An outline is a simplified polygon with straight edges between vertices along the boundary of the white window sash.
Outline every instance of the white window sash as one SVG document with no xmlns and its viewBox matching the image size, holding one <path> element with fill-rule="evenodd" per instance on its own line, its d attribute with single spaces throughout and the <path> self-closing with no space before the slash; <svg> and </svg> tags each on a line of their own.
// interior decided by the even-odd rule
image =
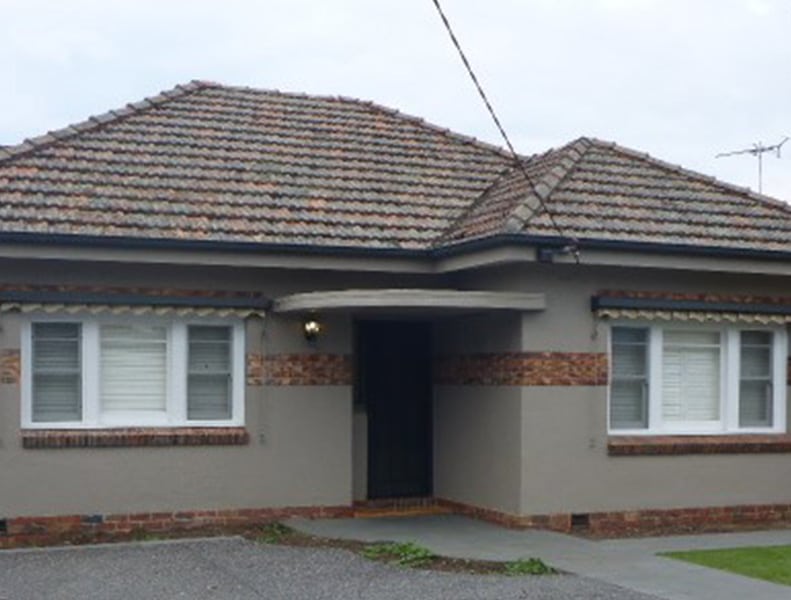
<svg viewBox="0 0 791 600">
<path fill-rule="evenodd" d="M 25 429 L 93 429 L 127 427 L 168 427 L 189 426 L 212 427 L 243 426 L 245 421 L 245 325 L 241 320 L 211 319 L 201 320 L 87 317 L 76 315 L 32 315 L 21 324 L 20 354 L 22 370 L 21 385 L 21 426 Z M 140 323 L 161 325 L 167 327 L 167 386 L 166 411 L 124 411 L 102 412 L 100 402 L 100 327 L 102 323 L 115 324 Z M 32 323 L 48 321 L 80 322 L 82 326 L 82 420 L 74 422 L 33 422 L 32 414 Z M 225 420 L 188 420 L 187 415 L 187 329 L 190 324 L 230 326 L 231 330 L 231 394 L 232 416 Z"/>
<path fill-rule="evenodd" d="M 682 323 L 667 323 L 660 325 L 651 322 L 629 321 L 612 323 L 612 327 L 644 327 L 649 329 L 648 406 L 649 423 L 647 428 L 635 429 L 612 428 L 610 418 L 610 389 L 608 385 L 607 418 L 608 434 L 613 435 L 713 435 L 732 433 L 786 433 L 787 405 L 787 384 L 788 334 L 784 327 L 737 327 L 731 326 L 715 328 L 710 326 Z M 669 422 L 662 418 L 662 379 L 664 335 L 664 329 L 682 330 L 687 328 L 693 330 L 719 330 L 721 342 L 720 349 L 720 419 L 716 421 Z M 760 330 L 772 333 L 772 358 L 773 362 L 772 381 L 773 420 L 771 427 L 739 427 L 740 361 L 740 332 L 744 330 Z M 611 333 L 608 340 L 609 357 L 613 357 Z M 612 365 L 610 365 L 610 381 L 612 381 Z"/>
</svg>

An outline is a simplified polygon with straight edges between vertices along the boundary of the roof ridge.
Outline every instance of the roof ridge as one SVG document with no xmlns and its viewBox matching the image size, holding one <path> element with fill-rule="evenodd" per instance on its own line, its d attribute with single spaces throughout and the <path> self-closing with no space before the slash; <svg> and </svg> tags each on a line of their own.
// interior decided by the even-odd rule
<svg viewBox="0 0 791 600">
<path fill-rule="evenodd" d="M 139 101 L 127 104 L 122 108 L 110 110 L 104 113 L 91 116 L 82 121 L 68 125 L 62 128 L 50 131 L 42 135 L 24 139 L 21 143 L 14 145 L 0 146 L 0 163 L 4 163 L 12 159 L 26 155 L 33 151 L 53 144 L 60 141 L 70 139 L 89 131 L 93 131 L 131 116 L 143 113 L 152 108 L 201 89 L 220 86 L 216 83 L 205 81 L 193 80 L 186 84 L 179 84 L 170 89 L 162 91 L 154 96 L 146 97 Z"/>
<path fill-rule="evenodd" d="M 496 144 L 483 141 L 473 136 L 466 135 L 430 122 L 421 117 L 403 112 L 398 109 L 373 101 L 350 96 L 326 94 L 315 94 L 303 92 L 285 91 L 277 89 L 269 89 L 246 86 L 221 84 L 214 82 L 201 81 L 196 83 L 215 88 L 250 92 L 319 100 L 353 103 L 370 109 L 413 122 L 415 124 L 438 133 L 456 141 L 472 145 L 491 152 L 508 159 L 513 159 L 512 154 L 506 149 Z M 523 156 L 519 155 L 523 158 L 530 158 Z"/>
<path fill-rule="evenodd" d="M 373 101 L 356 100 L 358 102 L 378 111 L 410 121 L 422 127 L 429 129 L 455 141 L 478 147 L 492 152 L 507 159 L 513 160 L 514 156 L 511 152 L 504 148 L 495 144 L 483 141 L 473 136 L 466 135 L 430 122 L 421 117 L 405 113 L 397 109 L 386 106 Z M 517 155 L 523 159 L 529 159 L 529 156 Z M 345 100 L 355 100 L 350 98 L 341 98 Z"/>
<path fill-rule="evenodd" d="M 487 199 L 491 191 L 498 186 L 498 184 L 519 168 L 516 164 L 512 163 L 505 167 L 481 192 L 477 197 L 454 218 L 450 220 L 448 225 L 435 239 L 431 245 L 435 247 L 444 245 L 448 242 L 448 237 L 454 233 L 459 225 L 465 221 L 469 215 Z M 541 156 L 539 155 L 534 155 L 526 160 L 530 161 Z"/>
<path fill-rule="evenodd" d="M 721 180 L 713 176 L 704 174 L 658 158 L 647 153 L 623 146 L 614 142 L 592 137 L 586 139 L 594 146 L 609 148 L 630 157 L 647 161 L 656 166 L 680 175 L 699 181 L 712 184 L 722 189 L 738 193 L 747 196 L 756 203 L 762 204 L 772 209 L 778 209 L 786 213 L 791 213 L 791 204 L 770 196 L 758 193 L 749 188 Z"/>
<path fill-rule="evenodd" d="M 523 202 L 516 206 L 505 221 L 504 231 L 511 233 L 522 231 L 532 218 L 542 210 L 552 193 L 565 178 L 571 173 L 588 150 L 593 144 L 591 140 L 585 137 L 581 137 L 555 150 L 549 150 L 541 156 L 545 156 L 551 152 L 562 153 L 557 164 L 550 169 L 535 185 L 531 186 Z"/>
</svg>

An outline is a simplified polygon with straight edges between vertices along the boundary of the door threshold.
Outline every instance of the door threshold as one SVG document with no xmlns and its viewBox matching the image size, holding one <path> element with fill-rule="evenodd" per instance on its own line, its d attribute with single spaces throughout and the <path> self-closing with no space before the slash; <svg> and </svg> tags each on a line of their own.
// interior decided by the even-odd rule
<svg viewBox="0 0 791 600">
<path fill-rule="evenodd" d="M 451 508 L 441 505 L 432 497 L 407 497 L 403 498 L 393 498 L 357 501 L 353 502 L 353 517 L 358 518 L 363 518 L 436 515 L 443 514 L 449 514 L 453 512 Z"/>
</svg>

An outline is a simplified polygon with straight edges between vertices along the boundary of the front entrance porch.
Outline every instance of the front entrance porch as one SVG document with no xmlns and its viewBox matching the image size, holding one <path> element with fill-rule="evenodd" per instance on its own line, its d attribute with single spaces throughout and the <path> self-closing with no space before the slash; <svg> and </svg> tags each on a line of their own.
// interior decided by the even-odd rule
<svg viewBox="0 0 791 600">
<path fill-rule="evenodd" d="M 295 316 L 320 327 L 321 318 L 328 317 L 328 344 L 345 350 L 355 371 L 350 378 L 353 409 L 351 428 L 351 498 L 358 509 L 360 505 L 413 510 L 423 507 L 436 512 L 438 505 L 433 498 L 496 509 L 504 513 L 518 514 L 521 476 L 521 390 L 516 386 L 476 385 L 466 378 L 480 379 L 479 374 L 466 369 L 466 356 L 498 356 L 522 349 L 522 317 L 545 309 L 544 294 L 513 292 L 409 288 L 321 291 L 295 294 L 275 300 L 272 312 Z M 320 335 L 310 341 L 313 350 L 320 354 L 324 341 Z"/>
</svg>

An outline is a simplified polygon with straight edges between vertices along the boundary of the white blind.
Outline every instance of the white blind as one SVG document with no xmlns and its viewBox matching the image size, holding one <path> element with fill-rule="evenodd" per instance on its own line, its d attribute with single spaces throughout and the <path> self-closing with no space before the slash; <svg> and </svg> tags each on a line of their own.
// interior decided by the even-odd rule
<svg viewBox="0 0 791 600">
<path fill-rule="evenodd" d="M 721 374 L 720 369 L 720 333 L 716 331 L 664 331 L 662 370 L 662 415 L 665 420 L 678 422 L 687 421 L 716 421 L 720 419 Z"/>
<path fill-rule="evenodd" d="M 772 333 L 763 331 L 743 331 L 740 335 L 740 377 L 739 400 L 739 424 L 743 427 L 768 427 L 772 425 L 772 378 Z"/>
<path fill-rule="evenodd" d="M 37 422 L 49 422 L 80 421 L 82 412 L 81 391 L 81 327 L 79 323 L 33 323 L 32 328 L 32 421 Z"/>
<path fill-rule="evenodd" d="M 134 325 L 102 325 L 100 331 L 100 373 L 101 407 L 102 411 L 165 411 L 167 391 L 167 336 L 165 327 Z"/>
<path fill-rule="evenodd" d="M 231 418 L 231 328 L 226 326 L 189 326 L 188 334 L 188 418 L 192 420 L 215 420 Z"/>
</svg>

